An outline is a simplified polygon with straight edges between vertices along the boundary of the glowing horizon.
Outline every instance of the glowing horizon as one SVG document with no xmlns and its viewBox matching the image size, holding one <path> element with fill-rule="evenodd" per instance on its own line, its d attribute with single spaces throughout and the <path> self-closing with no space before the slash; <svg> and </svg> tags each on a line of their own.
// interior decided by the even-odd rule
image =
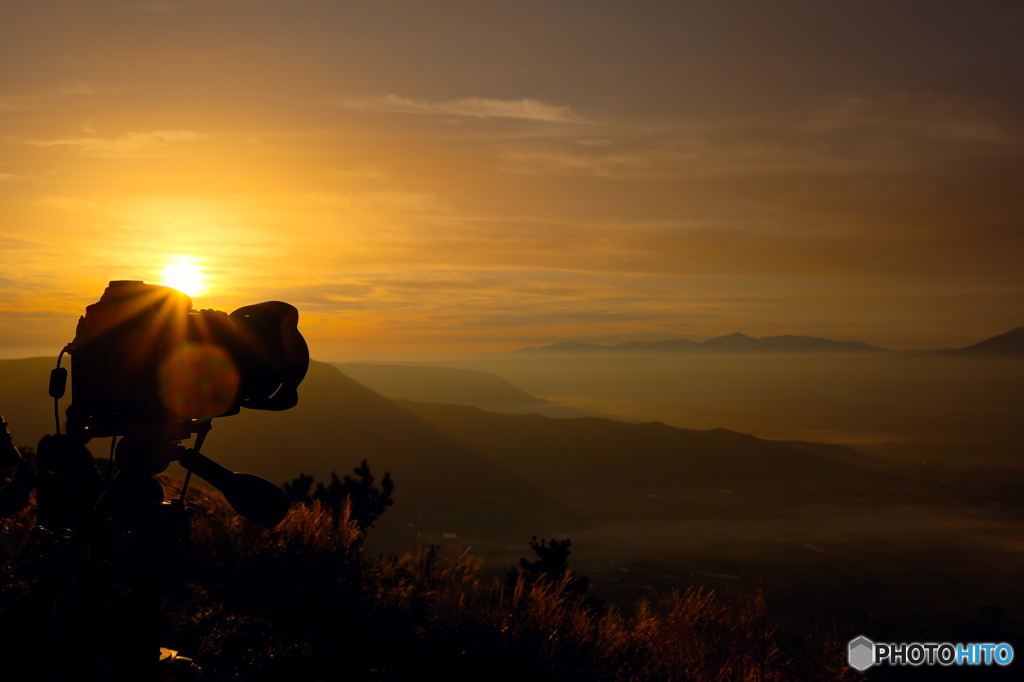
<svg viewBox="0 0 1024 682">
<path fill-rule="evenodd" d="M 901 348 L 960 346 L 1024 325 L 1024 232 L 1016 179 L 1024 165 L 1024 96 L 1016 85 L 1021 17 L 1008 7 L 978 11 L 949 4 L 933 11 L 895 16 L 880 2 L 840 8 L 800 2 L 785 17 L 751 1 L 697 11 L 685 2 L 639 12 L 599 0 L 583 14 L 561 6 L 480 4 L 450 16 L 413 2 L 353 12 L 346 4 L 311 0 L 300 14 L 279 3 L 101 2 L 67 8 L 67 20 L 55 24 L 46 9 L 22 2 L 8 10 L 0 40 L 21 68 L 0 72 L 0 230 L 0 356 L 62 344 L 76 318 L 111 279 L 177 280 L 219 310 L 275 298 L 296 304 L 315 356 L 341 360 L 505 350 L 559 340 L 633 335 L 803 334 Z M 198 272 L 163 274 L 173 255 L 190 256 Z M 851 56 L 850 40 L 873 44 L 870 58 Z M 537 32 L 539 14 L 565 30 Z M 614 34 L 615 55 L 598 39 Z"/>
</svg>

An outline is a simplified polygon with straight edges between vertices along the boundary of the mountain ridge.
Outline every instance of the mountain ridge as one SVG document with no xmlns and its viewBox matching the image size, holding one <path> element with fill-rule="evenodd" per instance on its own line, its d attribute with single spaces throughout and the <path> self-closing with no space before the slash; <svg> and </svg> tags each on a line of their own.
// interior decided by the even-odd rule
<svg viewBox="0 0 1024 682">
<path fill-rule="evenodd" d="M 999 335 L 985 339 L 969 346 L 950 349 L 899 351 L 859 341 L 840 341 L 819 337 L 786 334 L 773 336 L 755 337 L 739 332 L 698 341 L 680 338 L 663 341 L 643 342 L 637 341 L 608 345 L 567 341 L 541 346 L 528 346 L 511 352 L 520 355 L 571 353 L 634 353 L 638 354 L 711 353 L 818 354 L 895 355 L 940 353 L 961 355 L 1024 356 L 1024 325 Z"/>
<path fill-rule="evenodd" d="M 633 341 L 612 345 L 604 345 L 566 341 L 544 346 L 535 346 L 518 349 L 515 353 L 605 352 L 657 353 L 662 352 L 706 352 L 829 353 L 892 353 L 892 350 L 857 341 L 838 341 L 817 337 L 790 335 L 769 336 L 757 338 L 738 332 L 697 341 L 682 338 L 648 342 Z"/>
</svg>

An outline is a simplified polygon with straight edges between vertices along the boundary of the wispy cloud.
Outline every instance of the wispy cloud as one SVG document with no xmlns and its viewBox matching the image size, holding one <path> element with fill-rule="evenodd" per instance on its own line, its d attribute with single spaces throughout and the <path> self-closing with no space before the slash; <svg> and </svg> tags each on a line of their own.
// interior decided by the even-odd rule
<svg viewBox="0 0 1024 682">
<path fill-rule="evenodd" d="M 328 173 L 329 177 L 346 180 L 384 180 L 388 178 L 388 172 L 380 167 L 367 165 L 352 168 L 334 169 Z"/>
<path fill-rule="evenodd" d="M 836 98 L 803 125 L 803 130 L 813 133 L 889 135 L 911 140 L 927 139 L 939 142 L 1011 143 L 1016 137 L 993 104 L 927 92 L 912 92 L 884 98 L 848 97 Z"/>
<path fill-rule="evenodd" d="M 44 110 L 62 103 L 71 98 L 91 96 L 112 90 L 110 89 L 96 86 L 87 82 L 73 82 L 33 92 L 23 93 L 0 94 L 0 111 L 21 112 Z"/>
<path fill-rule="evenodd" d="M 1019 155 L 1024 132 L 1007 112 L 990 103 L 923 92 L 910 92 L 890 97 L 844 97 L 825 99 L 795 114 L 750 116 L 744 113 L 718 120 L 696 117 L 665 126 L 645 129 L 606 123 L 600 130 L 601 136 L 572 139 L 568 136 L 506 140 L 494 148 L 502 172 L 538 176 L 587 176 L 603 178 L 723 178 L 750 177 L 779 178 L 865 177 L 880 173 L 924 176 L 962 161 L 990 158 L 1012 159 Z"/>
<path fill-rule="evenodd" d="M 173 129 L 144 132 L 130 132 L 120 136 L 112 137 L 90 136 L 63 138 L 48 140 L 26 140 L 21 142 L 31 146 L 56 149 L 64 149 L 86 153 L 119 156 L 130 156 L 152 149 L 178 143 L 190 142 L 204 139 L 209 136 L 194 131 Z"/>
<path fill-rule="evenodd" d="M 234 3 L 240 0 L 138 0 L 131 2 L 127 2 L 121 8 L 127 11 L 150 12 L 172 12 L 182 10 L 199 9 Z"/>
<path fill-rule="evenodd" d="M 587 120 L 578 115 L 568 105 L 552 105 L 536 99 L 499 99 L 472 97 L 457 100 L 429 101 L 406 98 L 393 94 L 389 94 L 382 97 L 367 99 L 341 99 L 334 102 L 338 107 L 374 113 L 414 114 L 446 117 L 515 119 L 559 123 L 583 123 Z"/>
<path fill-rule="evenodd" d="M 607 153 L 595 154 L 581 153 L 558 149 L 529 149 L 525 150 L 507 149 L 499 152 L 499 157 L 503 163 L 500 170 L 509 173 L 535 175 L 568 175 L 577 174 L 608 178 L 620 178 L 637 175 L 649 168 L 654 159 L 643 153 Z"/>
</svg>

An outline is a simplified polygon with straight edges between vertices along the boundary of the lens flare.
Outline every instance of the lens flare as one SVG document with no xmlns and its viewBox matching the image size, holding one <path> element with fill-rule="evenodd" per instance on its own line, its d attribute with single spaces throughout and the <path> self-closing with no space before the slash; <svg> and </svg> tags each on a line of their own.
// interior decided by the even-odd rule
<svg viewBox="0 0 1024 682">
<path fill-rule="evenodd" d="M 199 296 L 205 293 L 208 289 L 207 277 L 202 268 L 194 259 L 186 257 L 179 257 L 165 266 L 159 273 L 161 278 L 160 284 L 173 288 L 190 296 Z"/>
<path fill-rule="evenodd" d="M 204 419 L 219 416 L 234 407 L 240 384 L 240 376 L 234 363 L 224 349 L 208 344 L 196 344 L 186 343 L 170 356 L 160 369 L 159 378 L 162 396 L 165 404 L 174 414 L 187 419 Z"/>
</svg>

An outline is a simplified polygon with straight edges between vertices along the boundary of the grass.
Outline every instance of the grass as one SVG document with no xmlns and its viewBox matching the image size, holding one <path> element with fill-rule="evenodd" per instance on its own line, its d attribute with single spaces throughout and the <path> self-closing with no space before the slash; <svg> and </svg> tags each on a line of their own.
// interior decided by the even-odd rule
<svg viewBox="0 0 1024 682">
<path fill-rule="evenodd" d="M 220 495 L 192 488 L 188 503 L 195 508 L 188 565 L 165 601 L 165 644 L 197 659 L 213 680 L 473 680 L 774 681 L 854 679 L 845 664 L 845 640 L 823 629 L 799 641 L 780 641 L 770 623 L 764 596 L 757 592 L 738 603 L 724 603 L 712 592 L 690 587 L 619 610 L 582 597 L 572 588 L 573 574 L 531 575 L 521 570 L 508 582 L 484 576 L 482 561 L 466 551 L 440 555 L 436 547 L 419 544 L 400 556 L 369 556 L 362 550 L 363 531 L 348 501 L 333 509 L 318 501 L 294 507 L 279 526 L 267 531 L 238 518 Z M 4 603 L 27 585 L 38 562 L 31 561 L 32 507 L 3 521 L 0 576 Z M 168 496 L 176 494 L 179 481 L 163 479 Z"/>
</svg>

